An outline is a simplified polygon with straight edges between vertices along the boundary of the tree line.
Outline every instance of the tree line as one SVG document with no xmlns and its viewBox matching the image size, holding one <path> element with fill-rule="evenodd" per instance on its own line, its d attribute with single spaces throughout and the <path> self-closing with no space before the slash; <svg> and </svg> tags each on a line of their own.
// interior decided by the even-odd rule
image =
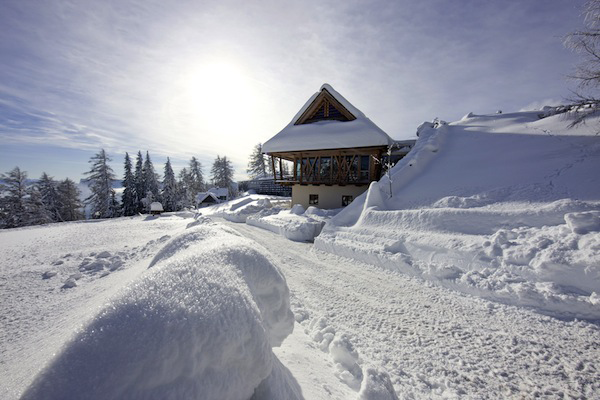
<svg viewBox="0 0 600 400">
<path fill-rule="evenodd" d="M 176 178 L 169 157 L 164 165 L 162 181 L 156 170 L 147 150 L 145 158 L 139 150 L 134 162 L 126 152 L 124 160 L 123 192 L 119 200 L 113 185 L 117 178 L 110 165 L 111 159 L 103 148 L 89 159 L 90 168 L 85 174 L 91 194 L 82 201 L 80 192 L 76 184 L 68 178 L 62 181 L 56 181 L 44 172 L 38 180 L 32 183 L 27 180 L 27 173 L 18 167 L 5 174 L 0 174 L 0 228 L 11 228 L 57 222 L 80 220 L 84 218 L 84 207 L 89 207 L 90 218 L 112 218 L 122 216 L 129 216 L 150 212 L 150 205 L 154 202 L 161 202 L 164 211 L 175 211 L 195 207 L 197 195 L 211 187 L 227 188 L 229 197 L 237 195 L 233 180 L 234 170 L 231 162 L 225 157 L 217 156 L 211 169 L 211 177 L 209 182 L 205 182 L 202 163 L 193 156 L 187 166 L 180 171 Z"/>
</svg>

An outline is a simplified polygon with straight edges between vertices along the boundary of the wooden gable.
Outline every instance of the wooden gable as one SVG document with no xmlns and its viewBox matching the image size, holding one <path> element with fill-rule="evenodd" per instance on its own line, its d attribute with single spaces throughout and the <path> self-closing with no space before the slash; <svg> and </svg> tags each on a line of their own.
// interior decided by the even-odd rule
<svg viewBox="0 0 600 400">
<path fill-rule="evenodd" d="M 314 122 L 326 120 L 349 121 L 356 119 L 356 117 L 349 111 L 333 96 L 324 87 L 321 92 L 294 124 L 295 125 L 309 124 Z"/>
</svg>

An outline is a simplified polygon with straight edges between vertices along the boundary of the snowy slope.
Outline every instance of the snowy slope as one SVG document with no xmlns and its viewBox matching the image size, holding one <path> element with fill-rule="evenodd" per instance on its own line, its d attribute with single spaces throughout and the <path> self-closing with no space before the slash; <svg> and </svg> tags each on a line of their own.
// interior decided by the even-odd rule
<svg viewBox="0 0 600 400">
<path fill-rule="evenodd" d="M 419 138 L 412 152 L 393 168 L 390 179 L 386 176 L 331 221 L 315 241 L 315 247 L 337 254 L 352 257 L 436 282 L 445 286 L 507 303 L 529 306 L 551 315 L 570 318 L 600 319 L 600 137 L 594 133 L 599 121 L 596 117 L 584 124 L 569 130 L 570 116 L 566 113 L 541 118 L 547 113 L 536 111 L 476 116 L 472 114 L 455 123 L 423 124 L 419 129 Z"/>
</svg>

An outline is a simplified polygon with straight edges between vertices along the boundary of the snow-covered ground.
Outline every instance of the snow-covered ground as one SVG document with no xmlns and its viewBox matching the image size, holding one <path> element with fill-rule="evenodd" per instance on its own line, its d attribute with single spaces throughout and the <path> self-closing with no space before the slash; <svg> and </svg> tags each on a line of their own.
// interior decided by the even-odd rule
<svg viewBox="0 0 600 400">
<path fill-rule="evenodd" d="M 1 263 L 0 398 L 18 399 L 28 387 L 25 398 L 185 398 L 201 390 L 204 398 L 250 398 L 256 386 L 253 399 L 370 399 L 467 397 L 471 398 L 593 396 L 600 394 L 600 332 L 596 324 L 578 321 L 563 321 L 513 306 L 503 305 L 438 287 L 419 279 L 312 249 L 312 244 L 291 241 L 280 235 L 252 226 L 189 213 L 48 225 L 0 232 L 0 250 L 5 256 Z M 296 321 L 293 334 L 284 339 L 292 327 L 290 308 Z M 64 284 L 76 278 L 76 287 Z"/>
<path fill-rule="evenodd" d="M 600 320 L 600 137 L 595 133 L 599 126 L 599 118 L 590 119 L 587 124 L 568 129 L 572 120 L 567 113 L 540 118 L 542 111 L 477 116 L 469 114 L 463 120 L 449 124 L 423 124 L 419 130 L 420 136 L 413 151 L 393 168 L 390 179 L 386 176 L 330 221 L 315 242 L 316 248 L 357 259 L 431 281 L 446 287 L 509 304 L 526 306 L 556 317 Z"/>
<path fill-rule="evenodd" d="M 194 212 L 56 224 L 0 231 L 0 399 L 137 398 L 274 399 L 593 398 L 600 397 L 600 137 L 594 134 L 596 120 L 570 131 L 564 114 L 540 119 L 536 112 L 481 116 L 470 115 L 453 124 L 423 124 L 415 149 L 392 170 L 391 183 L 386 177 L 342 211 L 290 208 L 289 199 L 254 195 Z"/>
</svg>

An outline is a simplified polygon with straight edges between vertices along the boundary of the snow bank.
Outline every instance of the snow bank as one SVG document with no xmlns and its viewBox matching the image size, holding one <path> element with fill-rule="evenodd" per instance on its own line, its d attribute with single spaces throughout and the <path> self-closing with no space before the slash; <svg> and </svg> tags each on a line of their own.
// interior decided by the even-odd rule
<svg viewBox="0 0 600 400">
<path fill-rule="evenodd" d="M 338 213 L 342 209 L 328 210 L 322 210 L 311 206 L 306 210 L 300 205 L 294 205 L 290 210 L 290 199 L 285 197 L 256 195 L 250 195 L 239 199 L 215 206 L 207 207 L 202 210 L 202 215 L 211 215 L 221 217 L 231 222 L 246 223 L 281 235 L 293 241 L 306 242 L 312 242 L 320 232 L 326 221 Z"/>
<path fill-rule="evenodd" d="M 282 210 L 277 213 L 270 213 L 260 212 L 248 217 L 246 221 L 247 224 L 259 227 L 273 232 L 294 241 L 305 242 L 312 242 L 315 237 L 319 235 L 326 221 L 338 213 L 342 209 L 327 210 L 323 210 L 313 207 L 309 207 L 306 211 L 301 205 L 297 204 L 290 210 Z"/>
<path fill-rule="evenodd" d="M 293 379 L 278 367 L 274 376 L 265 381 L 273 372 L 274 358 L 270 347 L 280 345 L 284 338 L 292 332 L 294 320 L 289 306 L 289 292 L 283 277 L 257 244 L 205 219 L 201 223 L 188 229 L 182 234 L 171 239 L 154 259 L 151 268 L 138 280 L 131 284 L 102 309 L 63 349 L 39 375 L 24 395 L 23 399 L 62 399 L 66 398 L 109 399 L 140 398 L 155 399 L 178 398 L 227 399 L 249 399 L 262 381 L 262 392 L 294 393 Z"/>
<path fill-rule="evenodd" d="M 419 137 L 412 151 L 391 170 L 391 177 L 385 176 L 329 222 L 315 241 L 315 247 L 340 255 L 357 259 L 439 283 L 444 286 L 510 304 L 524 305 L 553 316 L 571 318 L 600 319 L 600 176 L 600 138 L 595 134 L 598 118 L 569 130 L 570 114 L 546 112 L 526 112 L 486 115 L 469 114 L 460 121 L 448 124 L 441 121 L 423 124 L 418 128 Z"/>
<path fill-rule="evenodd" d="M 289 208 L 290 204 L 290 198 L 278 196 L 256 195 L 249 195 L 244 197 L 202 209 L 202 215 L 212 215 L 224 218 L 229 221 L 235 222 L 244 223 L 248 217 L 262 211 L 263 214 L 279 212 L 282 208 Z"/>
</svg>

